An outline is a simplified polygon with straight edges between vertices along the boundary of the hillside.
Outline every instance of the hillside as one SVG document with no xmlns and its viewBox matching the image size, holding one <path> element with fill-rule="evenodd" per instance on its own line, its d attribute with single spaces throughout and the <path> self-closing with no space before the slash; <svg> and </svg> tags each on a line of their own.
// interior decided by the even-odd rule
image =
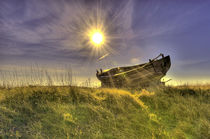
<svg viewBox="0 0 210 139">
<path fill-rule="evenodd" d="M 51 138 L 49 139 L 58 138 L 121 138 L 169 138 L 171 137 L 179 139 L 184 138 L 203 138 L 201 139 L 210 138 L 210 89 L 189 88 L 187 87 L 178 88 L 170 87 L 141 90 L 96 89 L 90 88 L 67 87 L 21 87 L 17 88 L 12 88 L 8 89 L 4 88 L 0 88 L 0 138 Z"/>
</svg>

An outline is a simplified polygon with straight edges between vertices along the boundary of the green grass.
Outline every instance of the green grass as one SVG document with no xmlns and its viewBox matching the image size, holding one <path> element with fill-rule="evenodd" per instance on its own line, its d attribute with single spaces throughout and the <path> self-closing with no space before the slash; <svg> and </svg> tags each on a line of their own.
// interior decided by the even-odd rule
<svg viewBox="0 0 210 139">
<path fill-rule="evenodd" d="M 44 138 L 55 139 L 76 138 L 118 138 L 122 139 L 135 138 L 175 138 L 179 139 L 184 138 L 196 138 L 206 139 L 210 138 L 210 90 L 208 89 L 191 88 L 187 87 L 177 88 L 174 87 L 154 88 L 146 90 L 130 90 L 130 91 L 114 89 L 98 89 L 71 87 L 21 87 L 17 88 L 12 88 L 8 89 L 4 88 L 0 88 L 0 138 Z"/>
</svg>

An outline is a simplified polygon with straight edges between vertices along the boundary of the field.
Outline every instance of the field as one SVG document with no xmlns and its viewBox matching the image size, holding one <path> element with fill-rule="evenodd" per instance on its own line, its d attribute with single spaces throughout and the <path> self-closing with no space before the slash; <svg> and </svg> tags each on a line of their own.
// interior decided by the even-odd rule
<svg viewBox="0 0 210 139">
<path fill-rule="evenodd" d="M 32 86 L 30 87 L 0 88 L 0 138 L 47 138 L 51 139 L 86 138 L 118 138 L 122 139 L 151 138 L 163 139 L 168 138 L 183 139 L 187 138 L 198 139 L 206 139 L 210 138 L 210 87 L 195 87 L 191 86 L 150 88 L 146 89 L 131 90 L 99 88 L 98 89 L 77 87 L 40 87 Z"/>
</svg>

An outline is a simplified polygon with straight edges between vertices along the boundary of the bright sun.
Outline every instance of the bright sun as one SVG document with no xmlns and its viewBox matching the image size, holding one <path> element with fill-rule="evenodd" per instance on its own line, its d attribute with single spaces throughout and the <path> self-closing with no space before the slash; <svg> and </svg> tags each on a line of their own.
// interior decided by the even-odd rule
<svg viewBox="0 0 210 139">
<path fill-rule="evenodd" d="M 91 38 L 92 42 L 98 46 L 98 45 L 103 43 L 103 37 L 102 33 L 98 32 L 97 32 L 93 33 L 93 34 Z"/>
</svg>

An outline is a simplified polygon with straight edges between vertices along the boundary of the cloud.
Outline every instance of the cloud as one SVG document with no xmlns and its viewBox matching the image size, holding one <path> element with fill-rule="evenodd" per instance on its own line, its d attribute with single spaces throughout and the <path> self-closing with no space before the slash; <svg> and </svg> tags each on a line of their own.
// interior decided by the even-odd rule
<svg viewBox="0 0 210 139">
<path fill-rule="evenodd" d="M 122 1 L 118 2 L 106 1 L 101 1 L 104 3 L 98 3 L 98 1 L 72 1 L 60 0 L 62 1 L 50 0 L 43 1 L 39 0 L 30 0 L 28 1 L 5 1 L 1 2 L 0 14 L 1 12 L 0 21 L 1 25 L 0 32 L 1 45 L 0 47 L 1 51 L 0 54 L 6 58 L 11 56 L 22 55 L 23 59 L 30 57 L 41 57 L 50 59 L 55 57 L 59 59 L 73 59 L 77 62 L 85 59 L 89 59 L 91 52 L 93 57 L 93 58 L 108 52 L 111 53 L 124 47 L 126 45 L 120 45 L 123 43 L 129 43 L 128 37 L 132 37 L 131 23 L 132 21 L 132 2 Z M 110 39 L 109 43 L 102 52 L 94 52 L 90 46 L 85 42 L 89 41 L 85 39 L 82 36 L 90 25 L 91 24 L 95 26 L 97 18 L 101 18 L 100 23 L 106 25 L 106 29 L 107 35 L 114 37 Z M 96 13 L 100 13 L 99 17 Z M 4 36 L 10 36 L 9 38 Z"/>
<path fill-rule="evenodd" d="M 206 71 L 204 70 L 209 71 L 210 67 L 210 60 L 198 60 L 200 61 L 196 60 L 198 61 L 192 61 L 183 63 L 183 61 L 181 66 L 180 64 L 181 69 L 185 71 L 187 70 L 187 71 L 191 70 L 192 71 Z"/>
<path fill-rule="evenodd" d="M 139 58 L 133 58 L 130 60 L 131 64 L 140 64 L 140 62 Z"/>
</svg>

